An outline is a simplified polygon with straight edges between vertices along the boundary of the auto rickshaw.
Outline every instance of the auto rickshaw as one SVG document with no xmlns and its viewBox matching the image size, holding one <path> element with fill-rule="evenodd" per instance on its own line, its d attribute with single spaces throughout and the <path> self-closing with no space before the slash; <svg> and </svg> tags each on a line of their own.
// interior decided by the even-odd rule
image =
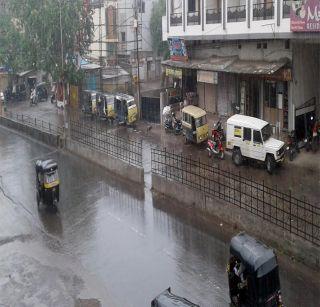
<svg viewBox="0 0 320 307">
<path fill-rule="evenodd" d="M 99 117 L 102 118 L 112 120 L 114 120 L 116 116 L 115 109 L 115 105 L 114 107 L 115 101 L 115 96 L 111 94 L 105 93 L 97 93 L 97 112 Z"/>
<path fill-rule="evenodd" d="M 208 139 L 208 130 L 209 132 L 206 116 L 206 111 L 198 107 L 191 105 L 182 108 L 182 123 L 183 133 L 185 137 L 186 142 L 201 143 Z"/>
<path fill-rule="evenodd" d="M 48 93 L 47 86 L 45 82 L 41 82 L 41 83 L 36 84 L 35 88 L 35 92 L 37 97 L 37 100 L 38 102 L 45 101 L 48 99 Z"/>
<path fill-rule="evenodd" d="M 239 307 L 245 306 L 270 307 L 278 307 L 282 306 L 279 276 L 277 259 L 273 250 L 254 238 L 242 232 L 231 239 L 230 250 L 230 258 L 227 267 L 231 305 Z"/>
<path fill-rule="evenodd" d="M 120 125 L 121 124 L 126 124 L 130 125 L 137 121 L 138 117 L 138 111 L 137 106 L 135 102 L 134 97 L 126 94 L 119 93 L 115 95 L 115 109 L 116 117 Z"/>
<path fill-rule="evenodd" d="M 91 115 L 96 115 L 97 113 L 97 91 L 85 90 L 83 92 L 82 90 L 81 101 L 81 109 L 83 113 Z"/>
<path fill-rule="evenodd" d="M 35 165 L 36 171 L 36 176 L 37 198 L 37 202 L 38 208 L 42 202 L 44 204 L 53 207 L 59 202 L 59 182 L 60 184 L 58 173 L 58 166 L 56 162 L 51 159 L 42 161 L 38 160 Z"/>
<path fill-rule="evenodd" d="M 153 299 L 151 303 L 151 307 L 198 307 L 200 306 L 193 303 L 182 297 L 180 297 L 171 293 L 171 291 L 170 287 L 164 291 L 160 294 L 154 299 Z"/>
</svg>

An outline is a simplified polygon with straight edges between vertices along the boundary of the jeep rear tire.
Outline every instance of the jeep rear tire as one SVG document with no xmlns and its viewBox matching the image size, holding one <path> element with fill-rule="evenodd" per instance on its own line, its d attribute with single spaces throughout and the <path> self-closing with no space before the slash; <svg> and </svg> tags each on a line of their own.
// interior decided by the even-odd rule
<svg viewBox="0 0 320 307">
<path fill-rule="evenodd" d="M 243 160 L 243 158 L 241 152 L 239 148 L 234 148 L 233 150 L 232 159 L 234 163 L 236 166 L 240 166 L 242 164 Z"/>
<path fill-rule="evenodd" d="M 266 167 L 269 174 L 272 174 L 276 166 L 276 163 L 273 155 L 269 154 L 268 154 L 266 158 Z"/>
</svg>

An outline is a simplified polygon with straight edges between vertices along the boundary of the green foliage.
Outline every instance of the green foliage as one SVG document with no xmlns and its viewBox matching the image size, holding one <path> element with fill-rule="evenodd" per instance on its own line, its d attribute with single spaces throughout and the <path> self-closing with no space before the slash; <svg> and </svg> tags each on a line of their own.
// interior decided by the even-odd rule
<svg viewBox="0 0 320 307">
<path fill-rule="evenodd" d="M 165 15 L 166 11 L 166 5 L 165 0 L 159 0 L 153 4 L 152 13 L 150 21 L 150 30 L 152 41 L 152 47 L 155 54 L 164 56 L 168 56 L 169 51 L 168 49 L 168 45 L 166 41 L 162 41 L 162 16 Z"/>
<path fill-rule="evenodd" d="M 0 23 L 0 31 L 6 31 L 6 39 L 0 47 L 0 61 L 15 68 L 30 68 L 41 69 L 51 74 L 54 79 L 64 78 L 66 81 L 78 82 L 81 76 L 77 69 L 76 62 L 79 55 L 84 56 L 88 51 L 93 35 L 93 27 L 92 12 L 86 12 L 83 6 L 83 0 L 10 0 L 9 7 L 9 12 L 6 17 L 4 22 Z M 3 56 L 6 51 L 12 49 L 12 43 L 17 47 L 16 52 L 18 56 L 16 60 L 8 59 Z M 64 61 L 62 64 L 60 14 L 61 13 L 63 55 Z"/>
</svg>

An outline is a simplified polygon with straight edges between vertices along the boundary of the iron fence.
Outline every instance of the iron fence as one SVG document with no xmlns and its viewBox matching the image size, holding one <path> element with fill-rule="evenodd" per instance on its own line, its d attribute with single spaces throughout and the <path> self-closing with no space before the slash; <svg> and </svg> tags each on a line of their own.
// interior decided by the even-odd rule
<svg viewBox="0 0 320 307">
<path fill-rule="evenodd" d="M 62 126 L 59 126 L 51 123 L 40 118 L 37 118 L 26 114 L 22 114 L 14 113 L 10 111 L 6 111 L 8 112 L 5 112 L 4 117 L 15 121 L 23 124 L 27 126 L 30 126 L 39 130 L 53 134 L 58 135 L 63 135 L 64 130 Z"/>
<path fill-rule="evenodd" d="M 122 160 L 132 165 L 138 166 L 142 167 L 142 141 L 134 141 L 124 137 L 122 137 L 107 131 L 106 129 L 102 129 L 101 126 L 96 126 L 85 123 L 78 121 L 70 120 L 70 135 L 72 139 L 78 142 L 86 145 L 92 148 L 106 153 L 109 155 Z"/>
<path fill-rule="evenodd" d="M 286 18 L 290 18 L 290 13 L 291 1 L 293 0 L 283 0 L 283 16 L 281 17 Z"/>
<path fill-rule="evenodd" d="M 268 1 L 266 2 L 253 4 L 253 20 L 264 20 L 273 19 L 274 17 L 274 2 L 272 1 Z"/>
<path fill-rule="evenodd" d="M 233 6 L 227 7 L 227 22 L 241 22 L 246 20 L 246 5 L 240 5 L 238 6 Z"/>
<path fill-rule="evenodd" d="M 215 8 L 213 9 L 207 9 L 206 12 L 206 23 L 209 24 L 221 23 L 221 8 Z"/>
<path fill-rule="evenodd" d="M 196 190 L 203 192 L 207 197 L 212 198 L 221 199 L 249 212 L 269 222 L 320 247 L 320 208 L 309 203 L 304 199 L 299 199 L 291 195 L 291 192 L 285 193 L 280 191 L 276 188 L 264 185 L 264 182 L 260 183 L 248 178 L 244 177 L 239 173 L 236 174 L 188 157 L 161 149 L 153 148 L 151 152 L 152 172 L 168 179 L 176 181 Z"/>
<path fill-rule="evenodd" d="M 181 26 L 182 24 L 182 13 L 174 13 L 170 15 L 170 25 L 173 26 Z"/>
</svg>

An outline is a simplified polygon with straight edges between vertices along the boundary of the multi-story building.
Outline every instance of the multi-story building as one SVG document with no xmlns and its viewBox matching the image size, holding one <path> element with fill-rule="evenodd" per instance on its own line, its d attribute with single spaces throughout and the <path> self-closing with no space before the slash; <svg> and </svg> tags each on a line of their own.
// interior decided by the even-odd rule
<svg viewBox="0 0 320 307">
<path fill-rule="evenodd" d="M 130 72 L 134 78 L 137 74 L 137 46 L 139 53 L 139 66 L 140 80 L 151 80 L 160 77 L 161 69 L 161 59 L 154 56 L 151 45 L 149 25 L 154 0 L 90 0 L 91 6 L 94 10 L 93 18 L 95 26 L 94 35 L 94 40 L 91 46 L 91 56 L 97 59 L 101 57 L 106 64 L 110 66 L 115 66 L 119 65 Z"/>
<path fill-rule="evenodd" d="M 163 39 L 179 38 L 184 40 L 187 52 L 188 60 L 182 61 L 163 61 L 169 80 L 180 83 L 184 93 L 189 91 L 197 94 L 199 106 L 214 114 L 228 116 L 237 112 L 265 119 L 272 123 L 280 131 L 297 128 L 304 135 L 307 123 L 306 117 L 315 112 L 319 115 L 320 81 L 320 10 L 319 2 L 311 0 L 301 1 L 279 0 L 166 0 L 166 15 L 162 19 Z"/>
</svg>

